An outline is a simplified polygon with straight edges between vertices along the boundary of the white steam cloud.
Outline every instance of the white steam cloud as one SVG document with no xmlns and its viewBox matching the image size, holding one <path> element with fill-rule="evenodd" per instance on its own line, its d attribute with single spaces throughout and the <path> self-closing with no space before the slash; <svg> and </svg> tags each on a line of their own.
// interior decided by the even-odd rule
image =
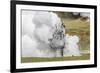
<svg viewBox="0 0 100 73">
<path fill-rule="evenodd" d="M 58 27 L 61 26 L 62 23 L 60 18 L 58 17 L 56 13 L 51 12 L 37 11 L 22 11 L 22 57 L 53 57 L 57 56 L 56 57 L 60 56 L 60 52 L 58 49 L 55 53 L 54 50 L 53 50 L 47 45 L 51 42 L 48 41 L 48 39 L 52 38 L 52 35 L 54 31 L 56 26 Z M 78 36 L 67 36 L 65 37 L 66 41 L 66 46 L 64 50 L 64 56 L 72 55 L 77 56 L 81 55 L 80 54 L 79 48 L 77 42 L 78 44 L 79 40 Z"/>
</svg>

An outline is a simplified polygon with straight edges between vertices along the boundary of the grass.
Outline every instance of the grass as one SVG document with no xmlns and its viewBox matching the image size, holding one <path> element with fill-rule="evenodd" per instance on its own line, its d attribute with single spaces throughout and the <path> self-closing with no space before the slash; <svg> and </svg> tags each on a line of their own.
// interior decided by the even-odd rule
<svg viewBox="0 0 100 73">
<path fill-rule="evenodd" d="M 88 54 L 82 54 L 82 56 L 78 56 L 66 57 L 58 57 L 54 58 L 56 57 L 52 58 L 47 58 L 33 57 L 22 57 L 21 60 L 22 63 L 26 63 L 37 62 L 47 62 L 60 61 L 69 61 L 82 60 L 89 60 L 90 59 L 90 55 Z"/>
</svg>

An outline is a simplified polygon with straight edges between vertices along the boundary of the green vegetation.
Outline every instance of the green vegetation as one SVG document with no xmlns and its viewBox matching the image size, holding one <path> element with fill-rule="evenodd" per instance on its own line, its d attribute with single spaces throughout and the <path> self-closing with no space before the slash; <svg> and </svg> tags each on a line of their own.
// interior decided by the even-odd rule
<svg viewBox="0 0 100 73">
<path fill-rule="evenodd" d="M 90 59 L 90 55 L 88 54 L 83 54 L 82 56 L 78 56 L 66 57 L 58 57 L 54 58 L 56 57 L 52 58 L 47 58 L 33 57 L 23 57 L 21 58 L 22 60 L 21 59 L 22 63 L 26 63 L 37 62 L 47 62 L 60 61 L 65 61 L 78 60 L 89 60 Z"/>
</svg>

